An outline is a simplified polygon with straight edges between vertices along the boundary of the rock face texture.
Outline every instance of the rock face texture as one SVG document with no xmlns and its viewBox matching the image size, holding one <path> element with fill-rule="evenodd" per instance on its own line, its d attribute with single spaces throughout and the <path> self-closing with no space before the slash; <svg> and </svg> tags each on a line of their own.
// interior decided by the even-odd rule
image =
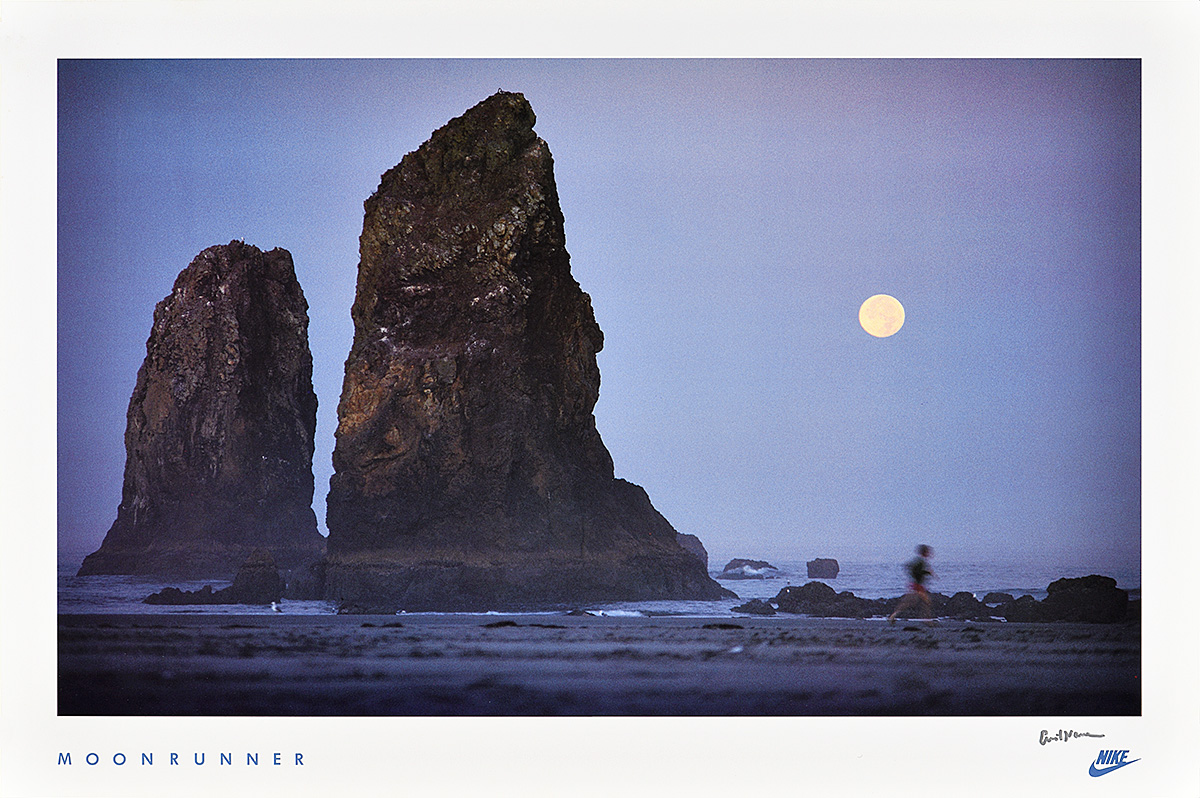
<svg viewBox="0 0 1200 798">
<path fill-rule="evenodd" d="M 614 478 L 612 459 L 599 437 L 592 412 L 601 384 L 595 356 L 604 342 L 588 298 L 571 275 L 549 148 L 533 131 L 534 113 L 522 95 L 500 92 L 453 120 L 382 176 L 378 191 L 366 201 L 357 290 L 352 312 L 356 334 L 346 365 L 328 507 L 327 597 L 347 601 L 390 602 L 399 608 L 446 610 L 623 599 L 714 598 L 724 595 L 638 486 Z"/>
<path fill-rule="evenodd" d="M 256 548 L 263 548 L 286 570 L 319 560 L 324 547 L 311 506 L 316 399 L 312 386 L 312 362 L 307 340 L 307 306 L 287 250 L 265 252 L 237 241 L 203 250 L 177 278 L 172 293 L 157 305 L 147 350 L 127 412 L 126 463 L 122 496 L 116 519 L 98 551 L 86 557 L 79 574 L 151 574 L 194 579 L 231 577 Z"/>
</svg>

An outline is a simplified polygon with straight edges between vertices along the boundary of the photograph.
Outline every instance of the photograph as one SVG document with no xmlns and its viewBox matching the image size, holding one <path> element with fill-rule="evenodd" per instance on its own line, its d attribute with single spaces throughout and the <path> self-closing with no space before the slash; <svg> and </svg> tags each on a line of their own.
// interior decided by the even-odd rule
<svg viewBox="0 0 1200 798">
<path fill-rule="evenodd" d="M 539 4 L 362 5 L 362 18 L 320 16 L 317 4 L 283 20 L 276 4 L 88 9 L 29 2 L 4 15 L 4 321 L 9 505 L 3 590 L 0 795 L 327 794 L 337 791 L 464 795 L 725 795 L 739 789 L 839 789 L 849 795 L 1093 794 L 1097 786 L 1172 797 L 1200 790 L 1196 634 L 1186 619 L 1197 436 L 1193 276 L 1200 97 L 1192 91 L 1200 18 L 1187 4 L 1095 4 L 1087 22 L 1061 2 L 1039 12 L 1048 32 L 1072 30 L 1075 42 L 1041 40 L 1011 8 L 873 17 L 856 37 L 843 11 L 816 4 L 682 15 L 678 4 L 547 15 Z"/>
<path fill-rule="evenodd" d="M 1140 64 L 1135 60 L 123 60 L 59 61 L 58 464 L 59 714 L 688 714 L 1140 714 Z"/>
</svg>

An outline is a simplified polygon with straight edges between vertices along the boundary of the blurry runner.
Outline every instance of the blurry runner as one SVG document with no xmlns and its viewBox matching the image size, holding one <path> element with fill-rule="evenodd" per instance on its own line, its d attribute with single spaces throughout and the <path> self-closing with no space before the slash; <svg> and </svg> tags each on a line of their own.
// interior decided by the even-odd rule
<svg viewBox="0 0 1200 798">
<path fill-rule="evenodd" d="M 933 554 L 932 548 L 927 545 L 921 544 L 916 549 L 918 556 L 905 565 L 910 578 L 909 590 L 900 600 L 895 610 L 888 618 L 888 623 L 894 623 L 897 616 L 903 611 L 917 604 L 923 605 L 925 617 L 932 620 L 932 602 L 924 583 L 932 577 L 933 573 L 928 561 Z"/>
</svg>

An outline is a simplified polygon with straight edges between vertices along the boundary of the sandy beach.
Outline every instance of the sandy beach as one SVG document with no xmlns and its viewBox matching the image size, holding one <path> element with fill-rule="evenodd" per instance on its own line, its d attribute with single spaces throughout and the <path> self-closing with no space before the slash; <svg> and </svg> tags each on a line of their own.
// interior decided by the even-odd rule
<svg viewBox="0 0 1200 798">
<path fill-rule="evenodd" d="M 59 618 L 59 715 L 635 715 L 1135 715 L 1141 713 L 1141 624 L 924 622 L 783 617 L 759 618 L 606 617 L 551 615 L 493 616 L 228 616 L 224 615 L 64 615 Z"/>
</svg>

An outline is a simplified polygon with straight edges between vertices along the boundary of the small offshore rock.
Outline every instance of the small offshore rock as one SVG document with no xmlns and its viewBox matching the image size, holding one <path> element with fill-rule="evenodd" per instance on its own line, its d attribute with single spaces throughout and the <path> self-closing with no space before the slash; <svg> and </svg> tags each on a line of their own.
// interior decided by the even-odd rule
<svg viewBox="0 0 1200 798">
<path fill-rule="evenodd" d="M 813 579 L 817 578 L 822 579 L 832 579 L 837 577 L 840 571 L 840 566 L 837 560 L 832 558 L 817 558 L 806 563 L 808 578 Z"/>
<path fill-rule="evenodd" d="M 736 558 L 727 563 L 717 579 L 759 579 L 776 578 L 779 574 L 779 570 L 768 562 L 750 559 Z"/>
<path fill-rule="evenodd" d="M 833 603 L 837 597 L 837 592 L 831 587 L 821 582 L 809 582 L 802 586 L 789 586 L 782 589 L 772 601 L 782 612 L 811 614 Z"/>
</svg>

